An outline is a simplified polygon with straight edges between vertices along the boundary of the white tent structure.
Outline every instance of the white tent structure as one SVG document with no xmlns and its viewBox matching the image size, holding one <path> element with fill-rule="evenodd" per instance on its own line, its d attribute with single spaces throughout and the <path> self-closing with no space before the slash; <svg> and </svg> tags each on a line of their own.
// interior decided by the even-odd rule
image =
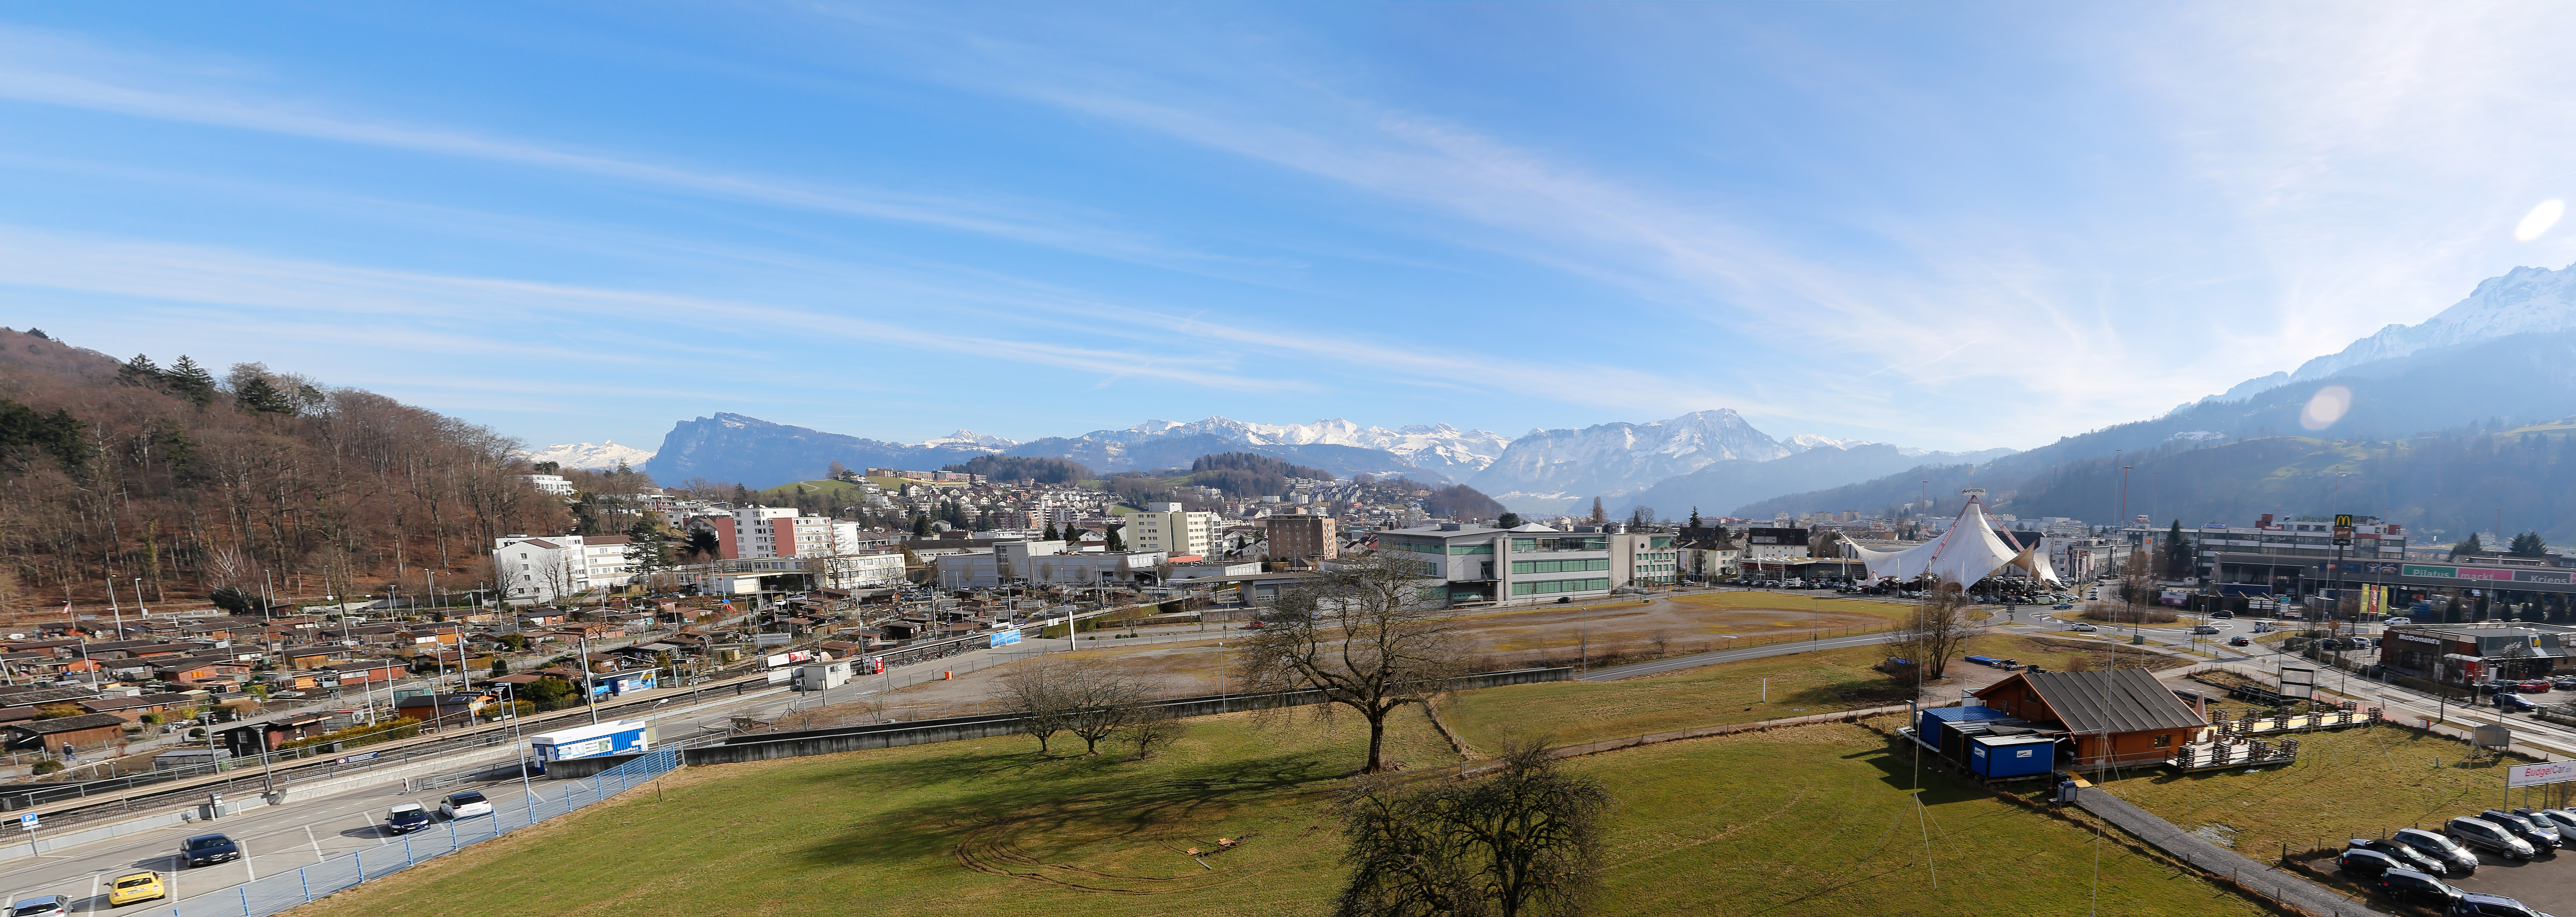
<svg viewBox="0 0 2576 917">
<path fill-rule="evenodd" d="M 1981 504 L 1982 490 L 1968 490 L 1969 499 L 1952 525 L 1938 539 L 1899 551 L 1876 551 L 1854 545 L 1850 546 L 1865 563 L 1872 578 L 1911 580 L 1928 575 L 1941 581 L 1970 586 L 2008 565 L 2022 566 L 2038 579 L 2054 582 L 2061 581 L 2045 557 L 2033 549 L 2017 550 L 1997 536 Z"/>
</svg>

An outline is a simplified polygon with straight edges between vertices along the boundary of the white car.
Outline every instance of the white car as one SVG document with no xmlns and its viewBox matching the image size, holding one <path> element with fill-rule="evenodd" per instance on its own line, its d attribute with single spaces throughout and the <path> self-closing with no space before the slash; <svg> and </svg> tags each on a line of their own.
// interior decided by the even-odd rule
<svg viewBox="0 0 2576 917">
<path fill-rule="evenodd" d="M 450 820 L 467 818 L 492 814 L 492 805 L 481 793 L 474 791 L 464 791 L 447 796 L 439 804 L 438 811 L 441 816 Z"/>
<path fill-rule="evenodd" d="M 2386 626 L 2400 626 L 2412 624 L 2411 619 L 2400 617 L 2398 618 L 2390 618 L 2382 623 Z"/>
<path fill-rule="evenodd" d="M 2084 632 L 2094 632 L 2099 630 L 2094 625 L 2082 623 L 2071 624 L 2068 630 Z"/>
</svg>

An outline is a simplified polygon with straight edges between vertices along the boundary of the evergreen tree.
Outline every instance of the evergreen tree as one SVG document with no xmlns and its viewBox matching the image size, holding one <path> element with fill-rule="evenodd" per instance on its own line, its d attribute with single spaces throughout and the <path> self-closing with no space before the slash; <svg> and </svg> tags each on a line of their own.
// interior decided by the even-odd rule
<svg viewBox="0 0 2576 917">
<path fill-rule="evenodd" d="M 279 390 L 264 378 L 253 376 L 236 389 L 235 398 L 239 408 L 253 413 L 274 414 L 293 414 L 296 406 L 290 401 L 285 393 Z"/>
<path fill-rule="evenodd" d="M 1703 528 L 1703 522 L 1698 509 L 1694 505 L 1688 520 L 1688 526 L 1694 529 Z"/>
<path fill-rule="evenodd" d="M 1127 549 L 1121 533 L 1122 527 L 1115 525 L 1107 527 L 1106 544 L 1106 550 L 1110 552 L 1123 552 Z"/>
<path fill-rule="evenodd" d="M 1054 541 L 1061 540 L 1062 536 L 1056 525 L 1050 521 L 1045 526 L 1040 540 L 1049 541 Z"/>
<path fill-rule="evenodd" d="M 1505 512 L 1500 517 L 1497 523 L 1499 527 L 1507 529 L 1517 528 L 1525 523 L 1517 513 Z"/>
<path fill-rule="evenodd" d="M 1601 497 L 1596 496 L 1590 511 L 1589 521 L 1595 524 L 1606 523 L 1608 519 Z"/>
<path fill-rule="evenodd" d="M 2165 540 L 2166 576 L 2168 580 L 2179 580 L 2189 575 L 2193 565 L 2189 548 L 2177 517 L 2171 524 Z"/>
<path fill-rule="evenodd" d="M 216 382 L 210 373 L 184 354 L 164 376 L 168 388 L 175 394 L 186 399 L 201 409 L 211 405 L 217 393 Z"/>
<path fill-rule="evenodd" d="M 2467 539 L 2455 544 L 2450 554 L 2451 559 L 2455 560 L 2463 556 L 2472 556 L 2482 552 L 2483 548 L 2477 533 L 2472 533 Z"/>
<path fill-rule="evenodd" d="M 2535 531 L 2528 531 L 2513 538 L 2509 552 L 2512 556 L 2526 558 L 2541 558 L 2547 555 L 2547 546 L 2543 538 Z"/>
<path fill-rule="evenodd" d="M 932 534 L 931 518 L 926 514 L 917 514 L 913 516 L 912 530 L 915 537 L 926 538 Z"/>
<path fill-rule="evenodd" d="M 118 370 L 119 383 L 127 385 L 156 388 L 162 387 L 165 382 L 163 371 L 146 355 L 138 354 Z"/>
<path fill-rule="evenodd" d="M 641 518 L 631 526 L 627 533 L 630 540 L 630 557 L 634 562 L 636 574 L 650 574 L 674 566 L 668 529 L 660 520 L 648 515 Z"/>
</svg>

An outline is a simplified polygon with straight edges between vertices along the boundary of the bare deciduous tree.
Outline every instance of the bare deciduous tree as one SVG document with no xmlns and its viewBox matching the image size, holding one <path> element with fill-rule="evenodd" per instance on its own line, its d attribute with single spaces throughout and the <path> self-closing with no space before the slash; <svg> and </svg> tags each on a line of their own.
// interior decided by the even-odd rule
<svg viewBox="0 0 2576 917">
<path fill-rule="evenodd" d="M 1950 658 L 1959 654 L 1974 630 L 1965 613 L 1969 602 L 1963 588 L 1951 583 L 1943 583 L 1926 593 L 1922 603 L 1914 608 L 1898 639 L 1892 645 L 1900 655 L 1922 667 L 1922 677 L 1927 680 L 1941 680 Z"/>
<path fill-rule="evenodd" d="M 1099 667 L 1072 667 L 1058 677 L 1064 708 L 1064 728 L 1086 742 L 1086 755 L 1097 755 L 1097 745 L 1130 724 L 1148 693 L 1144 685 Z"/>
<path fill-rule="evenodd" d="M 1312 688 L 1325 696 L 1324 712 L 1335 706 L 1348 707 L 1369 722 L 1370 742 L 1364 773 L 1382 771 L 1385 723 L 1389 715 L 1406 704 L 1420 703 L 1446 688 L 1464 661 L 1450 623 L 1427 607 L 1422 596 L 1425 582 L 1402 560 L 1377 554 L 1328 570 L 1261 611 L 1260 627 L 1242 649 L 1240 668 L 1251 690 L 1285 692 Z"/>
<path fill-rule="evenodd" d="M 1149 757 L 1157 751 L 1167 748 L 1180 738 L 1184 730 L 1183 721 L 1168 708 L 1149 704 L 1139 704 L 1132 712 L 1117 738 L 1134 748 L 1138 759 Z"/>
<path fill-rule="evenodd" d="M 1017 730 L 1038 740 L 1041 754 L 1049 753 L 1048 741 L 1052 735 L 1067 728 L 1069 715 L 1069 690 L 1077 675 L 1071 662 L 1042 659 L 1017 667 L 999 680 L 993 699 L 1004 711 L 1018 714 Z"/>
<path fill-rule="evenodd" d="M 1667 653 L 1674 636 L 1670 630 L 1664 629 L 1659 629 L 1647 635 L 1647 642 L 1653 649 L 1656 656 L 1661 657 Z"/>
<path fill-rule="evenodd" d="M 1546 744 L 1513 742 L 1506 746 L 1501 770 L 1491 777 L 1465 784 L 1442 784 L 1409 791 L 1391 777 L 1363 780 L 1344 796 L 1340 809 L 1349 847 L 1344 856 L 1353 871 L 1335 906 L 1342 917 L 1462 915 L 1578 915 L 1586 912 L 1598 892 L 1603 817 L 1611 798 L 1598 781 L 1559 772 Z"/>
</svg>

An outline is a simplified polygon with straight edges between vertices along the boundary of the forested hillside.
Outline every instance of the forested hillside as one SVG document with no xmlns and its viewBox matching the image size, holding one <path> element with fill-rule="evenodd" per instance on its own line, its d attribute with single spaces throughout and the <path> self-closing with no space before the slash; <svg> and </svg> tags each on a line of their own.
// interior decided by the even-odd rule
<svg viewBox="0 0 2576 917">
<path fill-rule="evenodd" d="M 0 502 L 0 601 L 15 609 L 70 601 L 103 603 L 110 582 L 129 603 L 138 584 L 150 602 L 198 602 L 217 590 L 237 590 L 227 600 L 258 595 L 266 583 L 287 597 L 360 596 L 389 582 L 409 592 L 421 588 L 424 570 L 440 574 L 440 590 L 470 588 L 490 574 L 479 558 L 498 534 L 561 531 L 573 523 L 561 501 L 535 492 L 510 454 L 519 444 L 492 431 L 362 390 L 337 388 L 254 364 L 235 364 L 220 378 L 190 356 L 173 356 L 165 368 L 144 355 L 125 361 L 29 333 L 0 329 L 0 476 L 9 499 Z"/>
</svg>

